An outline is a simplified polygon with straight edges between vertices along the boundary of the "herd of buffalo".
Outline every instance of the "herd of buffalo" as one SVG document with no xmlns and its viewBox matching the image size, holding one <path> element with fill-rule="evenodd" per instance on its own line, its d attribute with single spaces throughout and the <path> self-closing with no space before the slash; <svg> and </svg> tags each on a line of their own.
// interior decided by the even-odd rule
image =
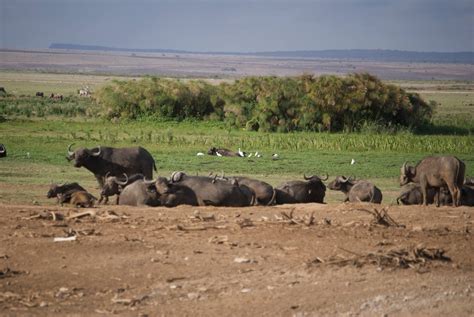
<svg viewBox="0 0 474 317">
<path fill-rule="evenodd" d="M 153 170 L 156 171 L 155 161 L 150 153 L 142 147 L 116 148 L 101 146 L 92 149 L 82 148 L 71 151 L 72 143 L 68 148 L 67 160 L 74 161 L 75 168 L 84 167 L 93 173 L 101 189 L 99 204 L 108 202 L 109 197 L 116 195 L 116 204 L 135 206 L 160 206 L 173 207 L 179 205 L 207 206 L 205 205 L 239 207 L 243 206 L 303 203 L 324 203 L 326 185 L 322 182 L 328 180 L 328 176 L 304 176 L 304 180 L 287 181 L 275 187 L 265 182 L 248 177 L 216 175 L 202 176 L 192 176 L 180 171 L 172 173 L 171 178 L 159 177 L 153 180 Z M 474 206 L 474 180 L 465 180 L 465 164 L 454 156 L 432 156 L 424 159 L 415 166 L 410 166 L 404 163 L 401 169 L 400 184 L 402 188 L 401 194 L 397 199 L 397 203 L 410 204 L 464 205 Z M 327 185 L 332 190 L 343 191 L 346 202 L 363 202 L 382 203 L 382 193 L 378 187 L 367 181 L 338 176 Z M 67 183 L 62 185 L 52 184 L 47 197 L 57 199 L 60 204 L 69 203 L 78 207 L 91 207 L 97 199 L 77 183 Z"/>
</svg>

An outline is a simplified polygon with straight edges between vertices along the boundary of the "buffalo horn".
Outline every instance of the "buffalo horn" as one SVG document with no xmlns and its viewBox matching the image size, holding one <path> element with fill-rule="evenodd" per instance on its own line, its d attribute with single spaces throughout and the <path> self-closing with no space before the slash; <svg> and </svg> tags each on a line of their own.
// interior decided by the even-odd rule
<svg viewBox="0 0 474 317">
<path fill-rule="evenodd" d="M 98 148 L 98 152 L 94 153 L 91 153 L 91 155 L 96 157 L 100 156 L 101 152 L 101 147 L 99 144 Z"/>
<path fill-rule="evenodd" d="M 74 152 L 72 151 L 71 150 L 72 145 L 74 145 L 74 143 L 70 144 L 69 143 L 68 150 L 68 156 L 71 157 L 74 155 Z"/>
<path fill-rule="evenodd" d="M 110 172 L 107 172 L 104 177 L 106 180 L 110 174 Z"/>
<path fill-rule="evenodd" d="M 147 180 L 145 176 L 143 179 L 143 180 L 146 185 L 151 185 L 155 183 L 157 181 L 153 180 Z"/>
<path fill-rule="evenodd" d="M 401 170 L 403 174 L 406 174 L 407 166 L 407 161 L 405 161 L 402 166 Z"/>
<path fill-rule="evenodd" d="M 343 183 L 346 183 L 349 179 L 343 176 L 341 176 L 341 179 Z"/>
<path fill-rule="evenodd" d="M 314 176 L 314 175 L 307 177 L 304 173 L 304 178 L 305 180 L 309 180 L 313 178 Z"/>
<path fill-rule="evenodd" d="M 124 178 L 125 176 L 125 181 L 119 181 L 116 177 L 114 180 L 115 183 L 119 185 L 124 186 L 128 183 L 128 178 L 127 174 L 123 173 Z"/>
</svg>

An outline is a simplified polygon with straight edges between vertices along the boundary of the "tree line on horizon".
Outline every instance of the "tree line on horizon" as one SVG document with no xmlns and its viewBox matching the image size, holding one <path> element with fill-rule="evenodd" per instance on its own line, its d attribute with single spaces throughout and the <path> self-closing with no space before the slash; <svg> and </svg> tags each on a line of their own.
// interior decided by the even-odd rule
<svg viewBox="0 0 474 317">
<path fill-rule="evenodd" d="M 180 80 L 151 77 L 131 81 L 115 80 L 99 89 L 95 95 L 103 116 L 108 119 L 125 119 L 132 120 L 143 118 L 182 120 L 187 119 L 210 120 L 223 120 L 230 126 L 249 130 L 266 132 L 321 131 L 335 132 L 340 131 L 360 131 L 369 125 L 394 130 L 401 128 L 415 129 L 429 122 L 433 114 L 434 105 L 426 103 L 418 94 L 407 92 L 398 86 L 384 83 L 376 77 L 367 73 L 356 73 L 343 77 L 328 75 L 319 76 L 305 75 L 294 77 L 248 77 L 236 80 L 232 83 L 224 82 L 216 86 L 201 80 Z"/>
</svg>

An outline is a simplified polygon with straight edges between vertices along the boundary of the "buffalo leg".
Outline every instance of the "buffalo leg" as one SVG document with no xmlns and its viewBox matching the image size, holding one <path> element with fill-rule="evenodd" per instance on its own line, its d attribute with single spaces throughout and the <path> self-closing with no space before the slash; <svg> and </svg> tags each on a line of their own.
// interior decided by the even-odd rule
<svg viewBox="0 0 474 317">
<path fill-rule="evenodd" d="M 457 187 L 456 185 L 452 184 L 448 184 L 448 188 L 450 193 L 452 197 L 453 203 L 452 201 L 453 207 L 455 207 L 459 206 L 460 198 L 460 191 Z"/>
<path fill-rule="evenodd" d="M 425 179 L 422 179 L 420 182 L 421 191 L 422 193 L 422 197 L 423 205 L 426 206 L 428 205 L 427 194 L 427 187 L 428 187 L 427 183 Z"/>
</svg>

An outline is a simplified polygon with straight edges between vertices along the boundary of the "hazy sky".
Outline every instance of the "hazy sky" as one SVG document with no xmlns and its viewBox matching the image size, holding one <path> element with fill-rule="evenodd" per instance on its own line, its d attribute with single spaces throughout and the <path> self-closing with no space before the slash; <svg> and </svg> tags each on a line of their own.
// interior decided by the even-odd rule
<svg viewBox="0 0 474 317">
<path fill-rule="evenodd" d="M 474 0 L 239 0 L 38 0 L 0 0 L 0 47 L 5 48 L 47 48 L 52 42 L 97 45 L 130 48 L 159 48 L 201 51 L 234 51 L 245 52 L 283 50 L 362 49 L 392 49 L 422 51 L 474 51 Z"/>
</svg>

